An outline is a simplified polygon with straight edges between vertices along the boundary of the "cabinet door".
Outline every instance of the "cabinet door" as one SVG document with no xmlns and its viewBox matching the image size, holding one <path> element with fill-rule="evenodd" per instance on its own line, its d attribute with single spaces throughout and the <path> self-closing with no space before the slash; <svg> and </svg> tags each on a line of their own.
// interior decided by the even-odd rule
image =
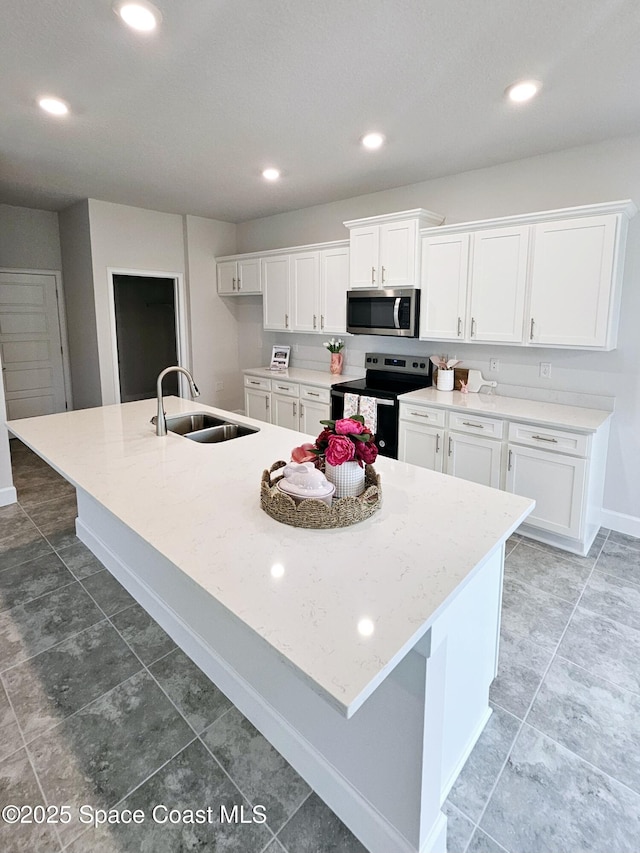
<svg viewBox="0 0 640 853">
<path fill-rule="evenodd" d="M 501 443 L 496 440 L 485 439 L 476 436 L 450 432 L 448 437 L 446 473 L 461 478 L 477 483 L 495 488 L 500 488 L 501 456 Z"/>
<path fill-rule="evenodd" d="M 416 287 L 418 271 L 416 262 L 417 254 L 418 222 L 414 220 L 389 223 L 379 226 L 380 230 L 379 247 L 380 269 L 378 279 L 380 287 Z"/>
<path fill-rule="evenodd" d="M 290 255 L 290 265 L 292 300 L 292 328 L 296 331 L 307 332 L 320 331 L 319 293 L 320 289 L 320 251 L 310 252 Z"/>
<path fill-rule="evenodd" d="M 237 291 L 237 261 L 225 261 L 217 264 L 217 292 L 220 294 L 235 294 Z"/>
<path fill-rule="evenodd" d="M 271 396 L 271 403 L 272 409 L 271 422 L 279 426 L 295 430 L 299 430 L 299 425 L 298 400 L 291 397 L 273 393 Z"/>
<path fill-rule="evenodd" d="M 617 215 L 605 215 L 545 223 L 535 225 L 528 339 L 530 344 L 586 347 L 606 347 L 611 294 L 613 284 Z"/>
<path fill-rule="evenodd" d="M 464 338 L 470 235 L 466 233 L 426 237 L 422 239 L 420 339 L 435 339 L 455 340 Z"/>
<path fill-rule="evenodd" d="M 260 265 L 260 258 L 250 258 L 252 259 L 239 260 L 237 263 L 238 270 L 237 287 L 238 292 L 245 294 L 257 293 L 258 294 L 262 292 L 261 284 Z"/>
<path fill-rule="evenodd" d="M 320 321 L 320 330 L 326 333 L 335 334 L 344 334 L 346 330 L 346 295 L 349 285 L 349 248 L 345 246 L 340 248 L 326 249 L 321 252 Z"/>
<path fill-rule="evenodd" d="M 262 390 L 256 390 L 245 388 L 245 413 L 247 417 L 268 422 L 270 422 L 270 393 Z"/>
<path fill-rule="evenodd" d="M 324 403 L 313 402 L 306 400 L 300 402 L 300 424 L 299 428 L 301 432 L 317 437 L 323 428 L 319 421 L 330 419 L 330 404 Z"/>
<path fill-rule="evenodd" d="M 399 449 L 398 456 L 399 460 L 439 472 L 443 471 L 444 435 L 444 431 L 421 426 L 411 423 L 401 421 L 399 425 Z"/>
<path fill-rule="evenodd" d="M 350 288 L 374 288 L 379 286 L 379 272 L 378 268 L 379 246 L 379 225 L 370 225 L 350 229 Z"/>
<path fill-rule="evenodd" d="M 536 507 L 526 520 L 527 524 L 549 531 L 578 539 L 582 537 L 582 508 L 585 494 L 586 460 L 555 453 L 509 444 L 508 451 L 506 491 L 536 500 Z"/>
<path fill-rule="evenodd" d="M 265 329 L 282 330 L 290 330 L 290 278 L 289 255 L 265 258 L 261 259 L 261 273 L 264 296 L 263 303 L 263 317 Z"/>
<path fill-rule="evenodd" d="M 523 342 L 524 312 L 528 247 L 530 230 L 529 226 L 501 228 L 474 233 L 472 241 L 470 279 L 470 310 L 469 339 L 474 341 Z"/>
</svg>

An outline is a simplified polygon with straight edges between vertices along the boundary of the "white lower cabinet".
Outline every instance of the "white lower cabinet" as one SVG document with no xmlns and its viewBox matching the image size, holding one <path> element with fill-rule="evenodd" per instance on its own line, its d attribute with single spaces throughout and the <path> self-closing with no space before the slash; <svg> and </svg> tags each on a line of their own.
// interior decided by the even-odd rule
<svg viewBox="0 0 640 853">
<path fill-rule="evenodd" d="M 247 417 L 268 422 L 270 422 L 270 400 L 271 396 L 270 392 L 245 388 L 245 413 Z"/>
<path fill-rule="evenodd" d="M 399 460 L 440 472 L 443 472 L 444 446 L 444 430 L 430 427 L 419 423 L 401 421 L 399 432 Z"/>
<path fill-rule="evenodd" d="M 299 430 L 299 402 L 297 396 L 295 399 L 291 397 L 276 393 L 272 393 L 271 398 L 271 422 L 278 426 L 295 430 Z"/>
<path fill-rule="evenodd" d="M 327 403 L 316 402 L 300 399 L 300 412 L 299 429 L 302 433 L 309 434 L 316 436 L 322 431 L 323 427 L 320 421 L 330 419 L 330 405 Z"/>
<path fill-rule="evenodd" d="M 501 441 L 450 431 L 447 440 L 447 457 L 446 472 L 450 475 L 495 488 L 500 488 L 502 447 Z"/>
<path fill-rule="evenodd" d="M 322 426 L 319 421 L 330 419 L 330 389 L 300 384 L 283 379 L 267 379 L 259 375 L 246 374 L 244 379 L 245 395 L 245 414 L 249 417 L 269 422 L 279 426 L 315 436 L 320 433 Z"/>
</svg>

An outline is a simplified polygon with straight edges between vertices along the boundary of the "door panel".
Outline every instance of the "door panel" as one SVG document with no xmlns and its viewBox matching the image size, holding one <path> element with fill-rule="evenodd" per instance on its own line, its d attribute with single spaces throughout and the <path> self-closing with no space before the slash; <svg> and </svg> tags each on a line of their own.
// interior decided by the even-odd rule
<svg viewBox="0 0 640 853">
<path fill-rule="evenodd" d="M 1 272 L 0 277 L 0 344 L 8 419 L 14 419 L 49 414 L 65 410 L 66 406 L 60 327 L 55 276 L 51 274 Z"/>
</svg>

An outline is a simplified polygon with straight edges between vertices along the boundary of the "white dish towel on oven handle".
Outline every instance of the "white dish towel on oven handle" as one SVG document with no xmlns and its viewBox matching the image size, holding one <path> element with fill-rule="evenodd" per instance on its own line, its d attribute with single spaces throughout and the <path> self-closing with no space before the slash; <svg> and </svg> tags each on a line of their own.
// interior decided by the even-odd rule
<svg viewBox="0 0 640 853">
<path fill-rule="evenodd" d="M 351 393 L 344 393 L 344 401 L 343 418 L 348 418 L 355 414 L 358 414 L 359 401 L 360 399 L 359 395 Z"/>
<path fill-rule="evenodd" d="M 363 396 L 360 396 L 359 401 L 359 414 L 363 416 L 365 421 L 365 425 L 371 430 L 371 433 L 375 435 L 377 428 L 377 402 L 376 398 Z"/>
</svg>

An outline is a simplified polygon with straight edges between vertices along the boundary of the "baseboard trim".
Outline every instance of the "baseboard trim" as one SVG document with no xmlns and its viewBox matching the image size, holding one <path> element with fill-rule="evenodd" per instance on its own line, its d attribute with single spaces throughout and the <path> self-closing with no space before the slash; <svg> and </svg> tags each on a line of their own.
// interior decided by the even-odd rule
<svg viewBox="0 0 640 853">
<path fill-rule="evenodd" d="M 601 522 L 603 526 L 615 531 L 640 538 L 640 518 L 622 513 L 609 510 L 603 509 L 601 515 Z"/>
<path fill-rule="evenodd" d="M 0 506 L 4 506 L 12 504 L 17 502 L 17 493 L 15 487 L 11 486 L 9 487 L 5 487 L 0 489 Z"/>
</svg>

